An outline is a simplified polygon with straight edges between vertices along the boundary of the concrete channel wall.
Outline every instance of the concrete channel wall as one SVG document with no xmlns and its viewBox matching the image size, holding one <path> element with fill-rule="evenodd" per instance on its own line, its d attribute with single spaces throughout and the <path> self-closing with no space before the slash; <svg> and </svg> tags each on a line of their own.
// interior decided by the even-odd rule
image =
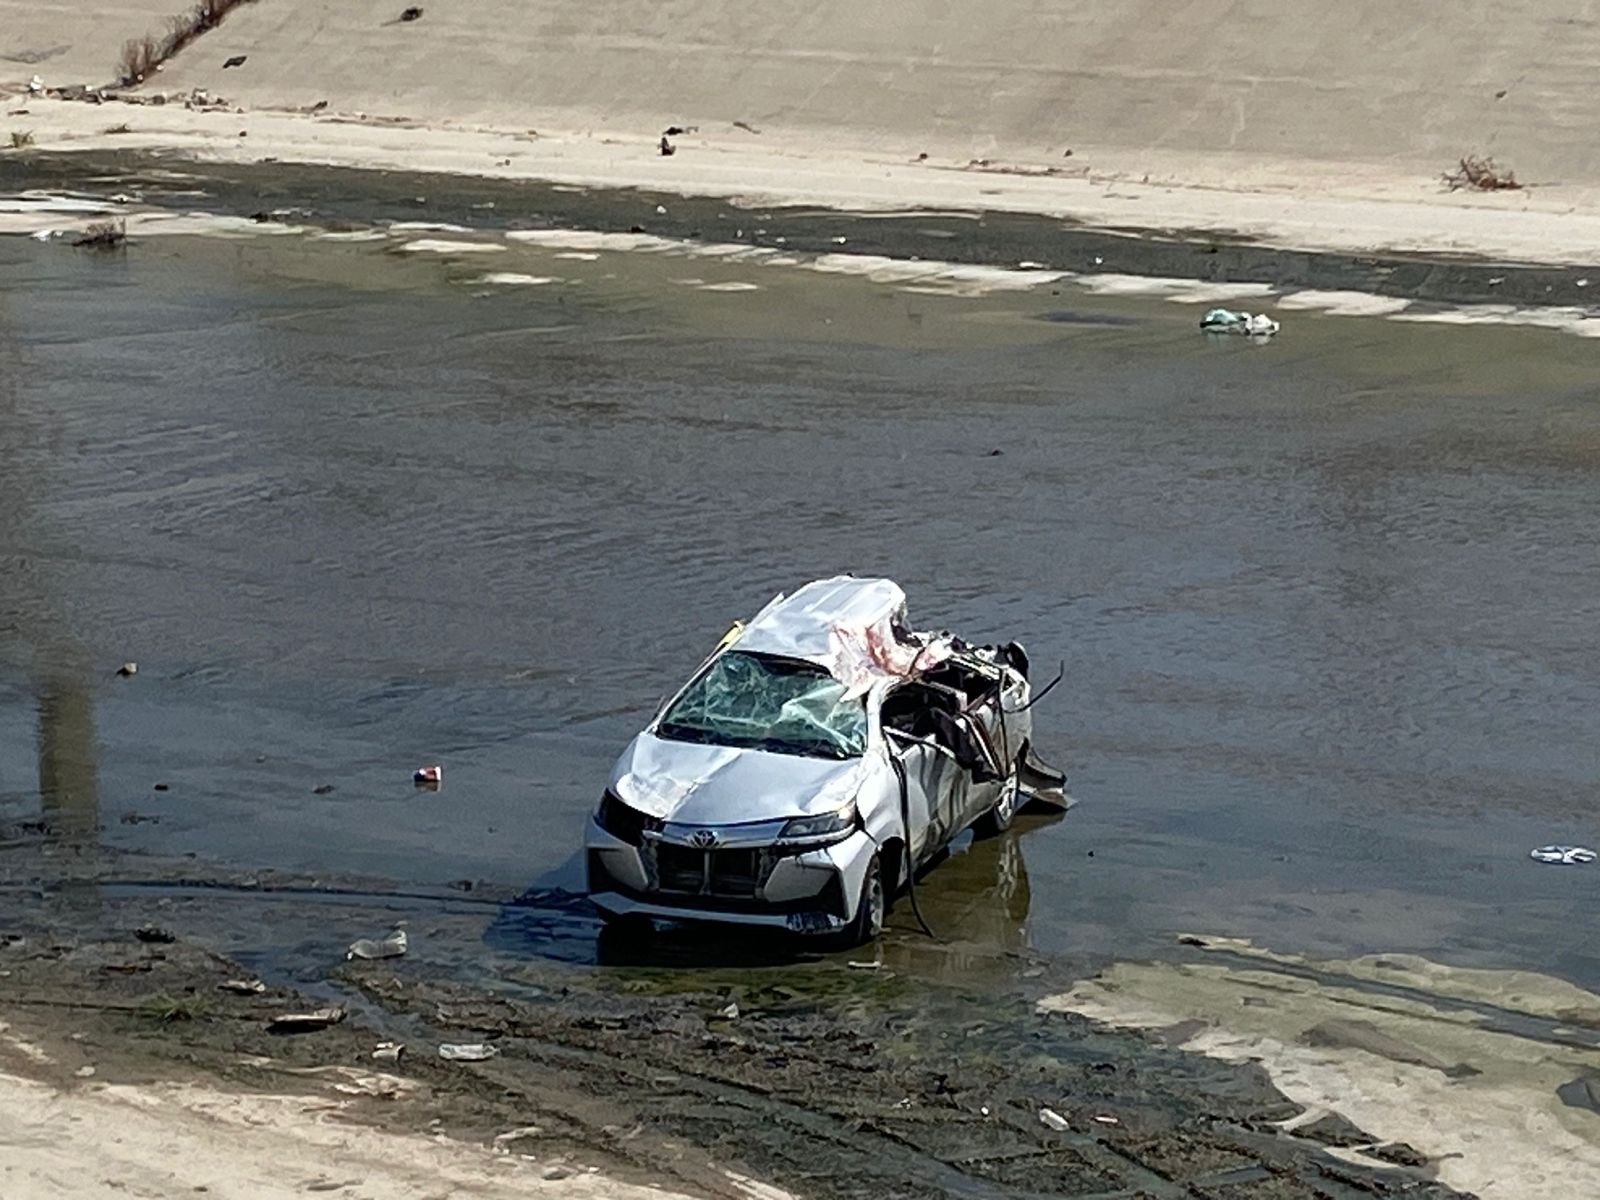
<svg viewBox="0 0 1600 1200">
<path fill-rule="evenodd" d="M 401 0 L 254 0 L 168 66 L 162 88 L 206 87 L 247 105 L 308 106 L 326 99 L 334 111 L 518 127 L 653 135 L 668 124 L 697 125 L 712 136 L 755 137 L 731 125 L 738 120 L 804 150 L 1060 161 L 1066 148 L 1109 147 L 1170 162 L 1187 155 L 1355 164 L 1435 174 L 1468 152 L 1493 154 L 1530 182 L 1600 182 L 1600 141 L 1591 132 L 1600 108 L 1600 3 L 1550 0 L 1345 0 L 800 0 L 425 0 L 419 20 L 400 22 Z M 0 60 L 0 77 L 83 75 L 91 49 L 109 77 L 121 41 L 158 0 L 98 6 L 0 0 L 0 55 L 70 42 L 71 56 L 31 66 Z M 247 53 L 246 66 L 223 72 L 223 60 Z"/>
</svg>

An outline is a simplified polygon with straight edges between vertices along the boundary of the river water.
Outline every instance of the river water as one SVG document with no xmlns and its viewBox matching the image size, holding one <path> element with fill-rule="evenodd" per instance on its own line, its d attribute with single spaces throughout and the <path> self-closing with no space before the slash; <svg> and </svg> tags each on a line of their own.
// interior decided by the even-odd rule
<svg viewBox="0 0 1600 1200">
<path fill-rule="evenodd" d="M 1295 311 L 1271 344 L 1201 337 L 1196 306 L 1061 286 L 992 291 L 616 250 L 423 248 L 298 236 L 149 236 L 119 255 L 0 237 L 0 823 L 44 813 L 57 827 L 132 851 L 429 888 L 468 878 L 516 888 L 577 888 L 581 829 L 617 751 L 729 624 L 781 590 L 829 572 L 886 573 L 904 584 L 918 623 L 1026 643 L 1042 679 L 1064 663 L 1064 682 L 1035 710 L 1041 752 L 1068 768 L 1077 805 L 1067 818 L 961 848 L 920 890 L 945 963 L 1006 953 L 1088 960 L 1159 954 L 1182 931 L 1230 934 L 1317 956 L 1408 950 L 1458 964 L 1527 967 L 1600 986 L 1600 954 L 1589 931 L 1600 867 L 1544 868 L 1527 856 L 1540 843 L 1596 841 L 1600 759 L 1600 404 L 1594 343 L 1547 330 L 1423 324 Z M 902 909 L 887 947 L 909 963 L 930 947 Z M 413 767 L 443 763 L 443 790 L 413 790 Z"/>
</svg>

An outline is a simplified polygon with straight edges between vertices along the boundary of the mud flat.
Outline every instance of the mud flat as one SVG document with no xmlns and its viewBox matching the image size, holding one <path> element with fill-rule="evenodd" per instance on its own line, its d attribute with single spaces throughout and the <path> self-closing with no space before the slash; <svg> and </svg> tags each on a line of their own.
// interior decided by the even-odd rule
<svg viewBox="0 0 1600 1200">
<path fill-rule="evenodd" d="M 207 1186 L 215 1195 L 291 1195 L 310 1190 L 420 1197 L 429 1178 L 473 1195 L 780 1197 L 1337 1197 L 1454 1195 L 1419 1155 L 1408 1169 L 1335 1159 L 1318 1126 L 1285 1129 L 1306 1110 L 1276 1089 L 1262 1070 L 1174 1048 L 1171 1032 L 1119 1033 L 1036 1003 L 1052 981 L 1044 971 L 1024 989 L 980 995 L 912 978 L 873 963 L 799 959 L 738 962 L 714 942 L 663 960 L 650 948 L 613 947 L 601 968 L 531 954 L 512 961 L 481 950 L 527 922 L 554 922 L 589 937 L 594 928 L 570 896 L 422 898 L 370 882 L 247 878 L 102 853 L 55 855 L 28 831 L 10 830 L 0 853 L 0 1089 L 7 1183 L 29 1195 L 79 1195 L 88 1170 L 95 1189 L 142 1197 Z M 406 924 L 414 952 L 382 961 L 342 961 L 337 948 L 346 931 Z M 350 1014 L 330 1027 L 292 1035 L 272 1032 L 275 1017 L 332 1006 Z M 480 1063 L 442 1061 L 441 1043 L 488 1044 L 496 1053 Z M 381 1041 L 406 1045 L 397 1061 L 373 1060 Z M 220 1131 L 231 1149 L 175 1154 L 170 1148 L 215 1145 Z M 228 987 L 261 974 L 259 993 Z M 107 1155 L 97 1145 L 112 1128 L 120 1139 Z"/>
</svg>

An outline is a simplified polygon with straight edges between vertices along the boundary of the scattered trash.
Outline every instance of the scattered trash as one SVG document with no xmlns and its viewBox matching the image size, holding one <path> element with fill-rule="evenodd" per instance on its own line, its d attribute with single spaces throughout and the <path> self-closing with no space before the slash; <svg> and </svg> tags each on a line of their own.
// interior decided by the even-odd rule
<svg viewBox="0 0 1600 1200">
<path fill-rule="evenodd" d="M 880 971 L 884 969 L 884 963 L 875 961 L 851 961 L 847 963 L 848 969 L 868 971 Z"/>
<path fill-rule="evenodd" d="M 987 1117 L 991 1115 L 991 1111 L 988 1105 L 980 1106 L 980 1115 Z"/>
<path fill-rule="evenodd" d="M 466 1044 L 442 1044 L 439 1048 L 440 1058 L 450 1061 L 483 1061 L 495 1057 L 498 1053 L 496 1047 L 483 1043 L 470 1043 Z"/>
<path fill-rule="evenodd" d="M 135 826 L 145 823 L 159 823 L 159 817 L 142 814 L 135 810 L 131 810 L 122 814 L 120 821 L 122 825 Z"/>
<path fill-rule="evenodd" d="M 729 1020 L 737 1020 L 740 1015 L 740 1009 L 736 1002 L 730 1002 L 727 1006 L 720 1010 L 719 1015 L 723 1018 Z"/>
<path fill-rule="evenodd" d="M 223 69 L 230 69 L 242 66 L 247 62 L 247 55 L 237 55 L 227 58 L 223 64 Z"/>
<path fill-rule="evenodd" d="M 660 139 L 658 144 L 659 154 L 664 157 L 673 155 L 676 149 L 674 145 L 669 141 L 668 137 L 664 134 Z"/>
<path fill-rule="evenodd" d="M 1119 1119 L 1113 1116 L 1105 1115 L 1095 1115 L 1092 1119 L 1096 1122 L 1105 1125 L 1115 1126 L 1120 1125 Z"/>
<path fill-rule="evenodd" d="M 96 1069 L 92 1066 L 87 1065 L 78 1069 L 74 1074 L 79 1078 L 92 1078 L 96 1073 Z"/>
<path fill-rule="evenodd" d="M 312 789 L 314 795 L 326 795 L 332 793 L 335 789 L 334 785 L 328 784 L 321 784 Z"/>
<path fill-rule="evenodd" d="M 732 122 L 733 127 L 743 130 L 752 134 L 759 135 L 760 131 L 748 123 L 741 120 L 736 120 Z"/>
<path fill-rule="evenodd" d="M 153 791 L 160 792 L 166 792 L 170 791 L 170 784 L 163 782 L 158 782 L 153 785 Z"/>
<path fill-rule="evenodd" d="M 360 958 L 366 960 L 383 959 L 401 956 L 408 952 L 408 938 L 405 930 L 399 928 L 381 940 L 367 939 L 359 939 L 351 944 L 347 951 L 347 960 Z"/>
<path fill-rule="evenodd" d="M 31 235 L 31 239 L 40 242 L 47 242 L 57 236 L 56 231 L 46 229 L 37 231 Z"/>
<path fill-rule="evenodd" d="M 403 10 L 398 19 L 402 22 L 412 22 L 420 19 L 423 14 L 423 8 L 418 6 L 412 6 Z"/>
<path fill-rule="evenodd" d="M 218 984 L 218 989 L 237 995 L 261 995 L 267 990 L 265 983 L 258 979 L 231 979 Z"/>
<path fill-rule="evenodd" d="M 31 77 L 27 87 L 28 94 L 40 94 L 44 89 L 44 85 L 41 77 L 37 73 Z"/>
<path fill-rule="evenodd" d="M 1208 310 L 1201 319 L 1200 326 L 1203 331 L 1210 333 L 1240 334 L 1255 337 L 1269 337 L 1279 332 L 1280 324 L 1264 314 L 1255 314 L 1218 307 Z"/>
<path fill-rule="evenodd" d="M 1177 938 L 1178 944 L 1199 948 L 1207 948 L 1208 944 L 1204 939 L 1195 935 L 1181 935 Z"/>
<path fill-rule="evenodd" d="M 1510 169 L 1503 170 L 1496 165 L 1492 157 L 1469 155 L 1458 160 L 1458 170 L 1444 173 L 1443 180 L 1452 191 L 1465 187 L 1488 191 L 1521 189 L 1523 185 L 1516 181 L 1514 174 Z"/>
<path fill-rule="evenodd" d="M 124 663 L 117 669 L 116 674 L 120 677 L 126 678 L 135 675 L 138 670 L 138 664 L 132 660 Z"/>
<path fill-rule="evenodd" d="M 657 215 L 667 215 L 667 210 L 665 206 L 658 203 L 655 207 L 655 211 Z"/>
<path fill-rule="evenodd" d="M 537 1138 L 543 1136 L 544 1130 L 536 1125 L 527 1125 L 505 1131 L 494 1136 L 492 1140 L 494 1144 L 503 1146 L 507 1143 L 528 1138 Z"/>
<path fill-rule="evenodd" d="M 694 125 L 684 126 L 670 125 L 664 131 L 664 136 L 672 137 L 696 133 L 699 127 Z"/>
<path fill-rule="evenodd" d="M 1532 850 L 1529 855 L 1538 862 L 1557 865 L 1580 865 L 1596 861 L 1597 851 L 1584 847 L 1565 845 L 1547 845 Z"/>
<path fill-rule="evenodd" d="M 1069 1123 L 1060 1114 L 1049 1108 L 1041 1108 L 1038 1115 L 1041 1123 L 1050 1129 L 1057 1132 L 1066 1132 L 1069 1128 Z"/>
<path fill-rule="evenodd" d="M 302 1013 L 279 1014 L 268 1021 L 267 1028 L 269 1032 L 290 1033 L 315 1031 L 327 1028 L 342 1022 L 346 1016 L 346 1010 L 341 1007 L 330 1007 Z"/>
<path fill-rule="evenodd" d="M 152 924 L 145 924 L 135 930 L 134 935 L 138 941 L 148 944 L 171 944 L 177 941 L 176 935 L 169 930 Z"/>
<path fill-rule="evenodd" d="M 397 1062 L 404 1050 L 404 1044 L 396 1042 L 385 1041 L 378 1043 L 370 1056 L 376 1060 L 391 1062 Z"/>
<path fill-rule="evenodd" d="M 442 784 L 442 765 L 429 765 L 418 768 L 413 775 L 413 783 L 420 787 L 431 787 L 436 788 Z"/>
</svg>

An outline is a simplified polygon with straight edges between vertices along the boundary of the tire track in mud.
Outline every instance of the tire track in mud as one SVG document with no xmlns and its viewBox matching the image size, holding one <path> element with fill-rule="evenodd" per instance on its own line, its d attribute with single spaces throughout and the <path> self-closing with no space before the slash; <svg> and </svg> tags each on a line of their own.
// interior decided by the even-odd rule
<svg viewBox="0 0 1600 1200">
<path fill-rule="evenodd" d="M 625 1109 L 641 1145 L 667 1135 L 737 1159 L 740 1168 L 817 1197 L 945 1197 L 957 1200 L 1254 1198 L 1343 1200 L 1386 1195 L 1442 1198 L 1455 1193 L 1417 1176 L 1387 1177 L 1329 1159 L 1322 1144 L 1278 1131 L 1271 1123 L 1297 1110 L 1260 1093 L 1255 1104 L 1213 1104 L 1174 1079 L 1179 1111 L 1161 1114 L 1163 1099 L 1152 1093 L 1123 1098 L 1115 1132 L 1044 1131 L 1036 1112 L 1060 1092 L 1029 1085 L 1007 1089 L 994 1071 L 952 1084 L 950 1072 L 932 1072 L 914 1051 L 907 1066 L 873 1065 L 881 1037 L 892 1021 L 870 1021 L 868 1032 L 799 1012 L 772 1025 L 756 1007 L 733 1023 L 702 1015 L 723 998 L 680 994 L 667 1003 L 631 1003 L 609 994 L 566 995 L 560 1003 L 518 1002 L 426 982 L 351 978 L 368 996 L 388 1008 L 397 1005 L 432 1026 L 499 1040 L 495 1077 L 505 1086 L 536 1091 L 544 1074 L 559 1072 Z M 954 1095 L 984 1088 L 998 1095 L 978 1111 Z M 1063 1063 L 1104 1047 L 1083 1022 L 1084 1048 Z M 751 1066 L 777 1075 L 771 1082 L 751 1078 Z M 1080 1111 L 1072 1124 L 1089 1124 Z"/>
</svg>

